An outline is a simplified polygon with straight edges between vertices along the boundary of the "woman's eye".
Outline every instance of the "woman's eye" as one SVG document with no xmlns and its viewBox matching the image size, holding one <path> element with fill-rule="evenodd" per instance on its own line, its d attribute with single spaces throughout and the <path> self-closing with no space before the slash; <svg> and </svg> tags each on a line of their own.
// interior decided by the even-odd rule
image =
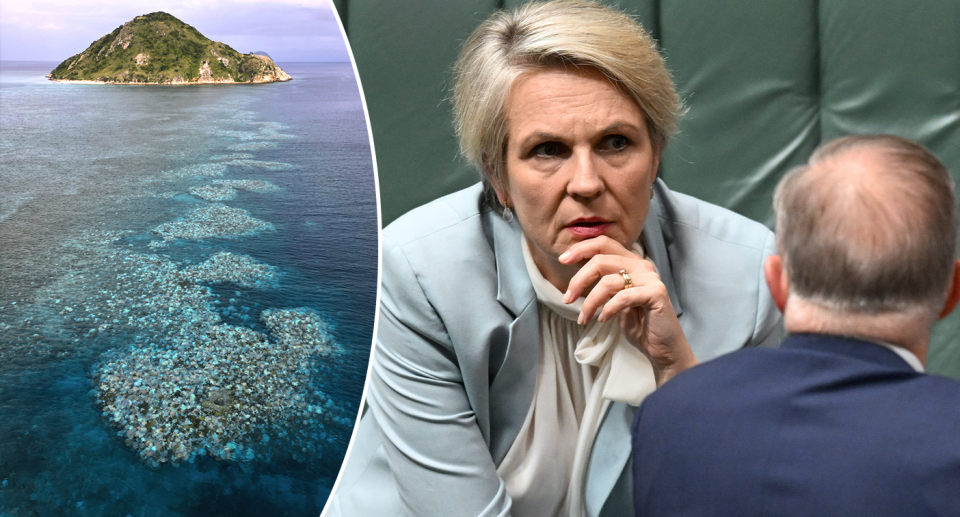
<svg viewBox="0 0 960 517">
<path fill-rule="evenodd" d="M 556 157 L 563 153 L 563 146 L 557 142 L 544 142 L 534 147 L 531 151 L 531 155 L 537 157 Z"/>
<path fill-rule="evenodd" d="M 630 140 L 626 137 L 622 135 L 611 135 L 605 138 L 604 146 L 608 149 L 617 151 L 625 149 L 630 143 Z"/>
</svg>

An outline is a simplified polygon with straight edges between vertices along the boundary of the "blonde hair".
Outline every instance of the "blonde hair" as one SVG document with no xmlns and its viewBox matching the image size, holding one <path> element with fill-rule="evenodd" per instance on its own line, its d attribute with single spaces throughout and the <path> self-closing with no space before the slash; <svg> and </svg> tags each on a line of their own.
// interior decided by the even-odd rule
<svg viewBox="0 0 960 517">
<path fill-rule="evenodd" d="M 589 67 L 599 70 L 626 95 L 635 101 L 644 114 L 654 149 L 660 153 L 675 130 L 676 120 L 682 107 L 669 74 L 653 40 L 637 22 L 621 11 L 592 2 L 579 0 L 557 0 L 543 3 L 530 3 L 511 11 L 498 11 L 477 28 L 464 44 L 454 69 L 454 119 L 462 155 L 480 171 L 491 202 L 498 206 L 495 196 L 489 195 L 491 186 L 504 186 L 507 137 L 506 102 L 513 84 L 521 74 L 556 67 Z"/>
</svg>

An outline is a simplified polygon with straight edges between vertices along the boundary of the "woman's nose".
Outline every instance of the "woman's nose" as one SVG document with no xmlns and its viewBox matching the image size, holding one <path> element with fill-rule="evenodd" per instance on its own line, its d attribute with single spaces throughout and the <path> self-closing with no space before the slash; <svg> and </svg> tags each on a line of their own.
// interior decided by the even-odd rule
<svg viewBox="0 0 960 517">
<path fill-rule="evenodd" d="M 592 198 L 601 193 L 604 189 L 604 184 L 599 172 L 594 156 L 589 152 L 576 152 L 575 150 L 573 159 L 568 161 L 568 165 L 572 168 L 570 179 L 567 188 L 568 194 L 575 197 L 586 198 Z"/>
</svg>

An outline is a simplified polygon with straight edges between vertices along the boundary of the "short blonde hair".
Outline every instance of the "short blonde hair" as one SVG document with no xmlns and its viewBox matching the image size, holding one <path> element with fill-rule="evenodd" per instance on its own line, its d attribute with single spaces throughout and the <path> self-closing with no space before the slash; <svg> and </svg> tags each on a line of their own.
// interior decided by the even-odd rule
<svg viewBox="0 0 960 517">
<path fill-rule="evenodd" d="M 523 73 L 561 66 L 590 67 L 599 70 L 638 105 L 644 114 L 654 149 L 659 153 L 676 127 L 676 119 L 683 108 L 669 74 L 655 43 L 639 23 L 621 11 L 592 2 L 580 0 L 558 0 L 544 3 L 529 3 L 512 11 L 498 11 L 477 28 L 464 44 L 454 69 L 454 113 L 456 130 L 462 155 L 481 172 L 488 194 L 491 186 L 504 186 L 507 138 L 506 101 L 515 80 Z"/>
</svg>

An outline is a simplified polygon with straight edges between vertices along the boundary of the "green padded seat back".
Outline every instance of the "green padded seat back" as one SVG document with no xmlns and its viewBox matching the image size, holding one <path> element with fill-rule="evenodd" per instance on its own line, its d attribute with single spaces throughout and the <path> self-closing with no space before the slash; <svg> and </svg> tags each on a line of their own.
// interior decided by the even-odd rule
<svg viewBox="0 0 960 517">
<path fill-rule="evenodd" d="M 675 0 L 661 4 L 660 17 L 661 43 L 682 95 L 689 105 L 689 113 L 681 120 L 680 131 L 663 158 L 662 175 L 671 188 L 726 207 L 772 226 L 771 193 L 784 171 L 806 160 L 819 142 L 817 31 L 815 4 L 814 0 L 715 0 L 707 3 L 694 0 Z"/>
</svg>

